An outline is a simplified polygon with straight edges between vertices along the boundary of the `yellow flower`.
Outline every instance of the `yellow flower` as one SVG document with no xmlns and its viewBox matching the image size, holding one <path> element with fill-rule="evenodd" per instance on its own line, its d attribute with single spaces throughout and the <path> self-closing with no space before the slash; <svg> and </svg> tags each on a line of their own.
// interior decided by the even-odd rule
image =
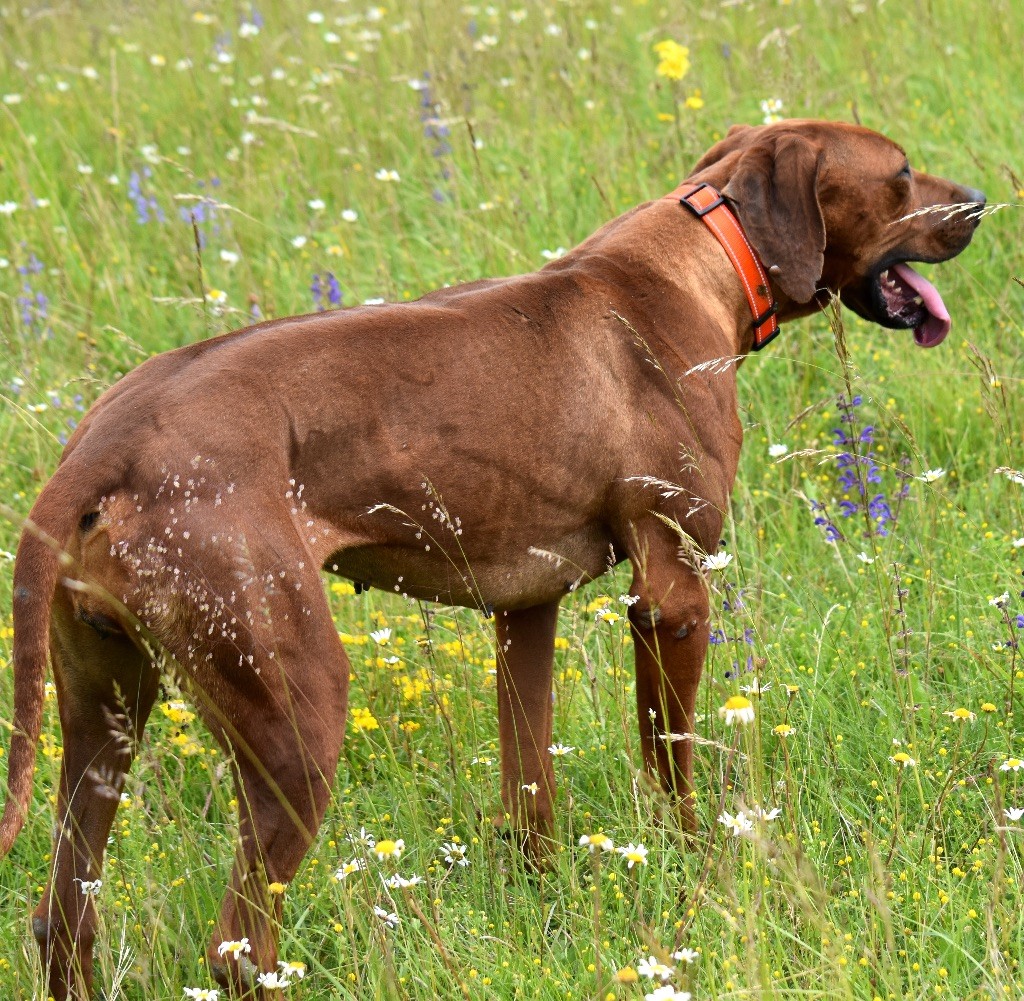
<svg viewBox="0 0 1024 1001">
<path fill-rule="evenodd" d="M 348 596 L 356 594 L 353 584 L 348 581 L 336 581 L 331 583 L 330 588 L 332 594 L 339 596 Z"/>
<path fill-rule="evenodd" d="M 180 726 L 185 725 L 191 722 L 195 719 L 195 713 L 189 710 L 186 703 L 179 701 L 171 701 L 161 704 L 160 708 L 163 715 L 176 725 Z"/>
<path fill-rule="evenodd" d="M 684 104 L 687 109 L 697 110 L 703 107 L 705 102 L 702 97 L 702 93 L 700 89 L 696 89 L 693 93 L 686 98 Z"/>
<path fill-rule="evenodd" d="M 615 979 L 618 983 L 625 984 L 632 984 L 637 982 L 639 978 L 637 971 L 629 965 L 615 972 Z"/>
<path fill-rule="evenodd" d="M 792 735 L 796 732 L 795 728 L 785 723 L 781 723 L 773 728 L 772 732 L 778 736 L 783 737 L 787 737 Z"/>
<path fill-rule="evenodd" d="M 899 751 L 890 757 L 890 761 L 904 768 L 909 768 L 915 766 L 916 762 L 907 752 Z"/>
<path fill-rule="evenodd" d="M 270 893 L 274 895 L 283 895 L 286 888 L 286 884 L 274 881 L 270 883 L 268 887 Z"/>
<path fill-rule="evenodd" d="M 351 724 L 354 730 L 358 731 L 379 729 L 379 723 L 368 708 L 354 708 L 352 712 Z"/>
<path fill-rule="evenodd" d="M 982 712 L 991 713 L 996 712 L 996 707 L 993 703 L 989 702 L 985 702 L 980 707 Z"/>
<path fill-rule="evenodd" d="M 675 80 L 679 80 L 683 78 L 690 68 L 689 49 L 670 39 L 666 39 L 655 44 L 652 49 L 658 54 L 660 61 L 656 69 L 657 74 Z"/>
<path fill-rule="evenodd" d="M 723 706 L 719 708 L 719 716 L 723 719 L 728 727 L 734 723 L 744 724 L 753 722 L 755 717 L 753 706 L 750 700 L 743 696 L 737 695 L 729 698 Z"/>
<path fill-rule="evenodd" d="M 605 851 L 610 851 L 614 849 L 614 845 L 611 838 L 603 833 L 599 832 L 591 835 L 582 835 L 579 841 L 580 846 L 586 847 L 592 855 L 596 850 Z"/>
<path fill-rule="evenodd" d="M 398 858 L 404 848 L 404 840 L 400 839 L 395 840 L 389 839 L 383 839 L 374 846 L 373 851 L 381 861 L 382 860 L 389 857 Z"/>
<path fill-rule="evenodd" d="M 961 707 L 954 710 L 944 712 L 945 715 L 950 717 L 958 722 L 970 722 L 976 720 L 976 714 L 964 708 Z"/>
</svg>

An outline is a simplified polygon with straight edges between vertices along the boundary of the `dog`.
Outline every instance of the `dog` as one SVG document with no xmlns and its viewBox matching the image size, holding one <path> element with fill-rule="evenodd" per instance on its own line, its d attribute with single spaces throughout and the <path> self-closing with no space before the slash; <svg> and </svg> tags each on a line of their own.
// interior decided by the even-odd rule
<svg viewBox="0 0 1024 1001">
<path fill-rule="evenodd" d="M 97 879 L 124 778 L 158 692 L 161 669 L 170 666 L 233 763 L 240 814 L 239 853 L 208 952 L 215 977 L 236 992 L 258 993 L 254 977 L 275 967 L 280 900 L 267 887 L 291 881 L 320 825 L 330 794 L 345 728 L 349 666 L 323 592 L 320 571 L 420 599 L 484 609 L 495 616 L 502 804 L 510 826 L 538 856 L 553 826 L 552 667 L 557 610 L 565 594 L 626 559 L 633 567 L 630 608 L 643 758 L 692 829 L 692 743 L 658 738 L 690 732 L 709 634 L 709 599 L 698 559 L 680 559 L 680 539 L 706 554 L 717 549 L 742 443 L 734 368 L 778 333 L 778 324 L 820 310 L 836 296 L 859 316 L 934 347 L 947 334 L 951 319 L 940 295 L 908 262 L 945 262 L 968 246 L 986 200 L 981 192 L 912 169 L 898 144 L 852 124 L 791 120 L 767 126 L 736 126 L 704 156 L 678 191 L 627 212 L 536 273 L 448 287 L 412 303 L 361 307 L 271 321 L 153 357 L 109 389 L 85 416 L 26 521 L 14 569 L 14 722 L 0 851 L 8 852 L 29 806 L 48 655 L 52 661 L 64 743 L 51 878 L 32 921 L 54 999 L 89 995 L 96 914 L 83 882 Z M 218 956 L 217 944 L 245 936 L 252 950 L 240 963 Z"/>
</svg>

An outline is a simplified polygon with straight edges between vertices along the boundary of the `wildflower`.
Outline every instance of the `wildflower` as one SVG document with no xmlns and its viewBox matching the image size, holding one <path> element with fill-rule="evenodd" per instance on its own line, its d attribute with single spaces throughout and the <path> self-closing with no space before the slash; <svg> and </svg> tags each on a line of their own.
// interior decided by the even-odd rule
<svg viewBox="0 0 1024 1001">
<path fill-rule="evenodd" d="M 307 205 L 310 210 L 316 212 L 321 212 L 326 208 L 325 202 L 321 199 L 318 198 L 307 201 Z"/>
<path fill-rule="evenodd" d="M 449 865 L 458 865 L 462 867 L 466 867 L 470 864 L 470 860 L 466 857 L 467 851 L 467 846 L 459 843 L 451 842 L 441 844 L 441 851 L 445 862 Z"/>
<path fill-rule="evenodd" d="M 616 971 L 615 976 L 616 982 L 623 984 L 629 984 L 636 983 L 639 979 L 637 971 L 629 965 Z"/>
<path fill-rule="evenodd" d="M 1021 819 L 1024 814 L 1024 808 L 1009 808 L 1004 810 L 1005 817 L 1011 821 L 1015 822 Z"/>
<path fill-rule="evenodd" d="M 162 704 L 160 708 L 164 716 L 177 726 L 181 726 L 186 725 L 195 719 L 195 713 L 189 710 L 187 703 L 180 701 L 169 701 Z"/>
<path fill-rule="evenodd" d="M 541 256 L 546 260 L 553 260 L 561 258 L 567 252 L 566 248 L 559 246 L 554 251 L 547 249 L 541 249 Z"/>
<path fill-rule="evenodd" d="M 299 235 L 291 239 L 290 244 L 296 249 L 301 249 L 307 244 L 307 237 L 303 235 Z"/>
<path fill-rule="evenodd" d="M 623 847 L 621 846 L 614 850 L 626 860 L 628 864 L 628 868 L 632 869 L 636 865 L 642 865 L 647 864 L 648 849 L 641 843 L 636 844 L 630 843 Z"/>
<path fill-rule="evenodd" d="M 406 889 L 417 885 L 423 882 L 423 878 L 417 874 L 407 878 L 395 874 L 384 880 L 385 885 L 391 889 Z"/>
<path fill-rule="evenodd" d="M 724 825 L 730 832 L 733 837 L 739 837 L 752 831 L 754 827 L 753 821 L 744 811 L 740 810 L 735 816 L 724 810 L 718 818 L 718 822 Z"/>
<path fill-rule="evenodd" d="M 720 718 L 724 719 L 727 726 L 731 726 L 735 723 L 744 724 L 753 722 L 755 717 L 753 706 L 750 700 L 746 697 L 737 695 L 730 697 L 718 711 Z"/>
<path fill-rule="evenodd" d="M 989 702 L 985 702 L 980 706 L 981 711 L 987 713 L 992 713 L 996 712 L 996 707 L 993 703 Z"/>
<path fill-rule="evenodd" d="M 560 743 L 556 743 L 548 748 L 549 753 L 553 756 L 557 757 L 566 756 L 576 749 L 572 746 L 567 746 Z"/>
<path fill-rule="evenodd" d="M 97 896 L 102 888 L 102 880 L 82 880 L 76 879 L 80 884 L 81 893 L 85 896 Z"/>
<path fill-rule="evenodd" d="M 238 253 L 225 249 L 220 249 L 219 256 L 221 261 L 229 265 L 229 266 L 238 263 L 240 256 Z"/>
<path fill-rule="evenodd" d="M 318 11 L 312 11 L 307 14 L 307 20 L 309 23 L 318 25 L 324 23 L 325 19 L 325 15 Z"/>
<path fill-rule="evenodd" d="M 690 1001 L 692 996 L 690 992 L 676 990 L 672 985 L 668 984 L 660 987 L 650 993 L 645 994 L 645 1001 Z"/>
<path fill-rule="evenodd" d="M 761 695 L 767 692 L 772 686 L 772 682 L 761 683 L 759 679 L 755 676 L 751 684 L 745 686 L 741 686 L 741 690 L 746 694 L 750 694 Z"/>
<path fill-rule="evenodd" d="M 726 553 L 707 554 L 703 560 L 701 566 L 703 570 L 723 570 L 732 562 L 733 558 L 732 554 Z"/>
<path fill-rule="evenodd" d="M 772 729 L 772 733 L 783 738 L 791 736 L 796 732 L 795 728 L 785 722 L 776 726 Z"/>
<path fill-rule="evenodd" d="M 390 628 L 383 628 L 370 632 L 370 638 L 379 645 L 387 645 L 390 639 L 392 632 Z"/>
<path fill-rule="evenodd" d="M 1005 771 L 1012 771 L 1016 772 L 1024 768 L 1024 760 L 1014 757 L 1010 757 L 1000 765 L 1000 770 Z"/>
<path fill-rule="evenodd" d="M 376 843 L 372 850 L 378 858 L 382 860 L 389 857 L 398 858 L 401 854 L 404 848 L 404 840 L 400 839 L 395 840 L 389 839 L 384 839 Z"/>
<path fill-rule="evenodd" d="M 194 1001 L 219 1001 L 220 993 L 218 989 L 200 988 L 191 988 L 187 987 L 183 989 L 185 997 Z"/>
<path fill-rule="evenodd" d="M 623 620 L 622 616 L 607 607 L 599 610 L 595 613 L 595 621 L 609 625 L 613 625 Z"/>
<path fill-rule="evenodd" d="M 873 564 L 876 558 L 868 556 L 868 554 L 863 551 L 857 554 L 857 558 L 863 563 L 869 565 Z"/>
<path fill-rule="evenodd" d="M 6 201 L 4 202 L 0 202 L 0 215 L 12 216 L 19 206 L 18 203 L 13 201 Z"/>
<path fill-rule="evenodd" d="M 672 954 L 672 959 L 689 964 L 695 961 L 700 955 L 698 951 L 688 948 L 684 948 Z"/>
<path fill-rule="evenodd" d="M 779 458 L 787 454 L 789 450 L 787 445 L 780 443 L 769 445 L 768 452 L 769 457 L 774 458 Z"/>
<path fill-rule="evenodd" d="M 348 876 L 360 871 L 365 870 L 366 865 L 363 859 L 359 858 L 355 858 L 335 870 L 333 879 L 340 882 L 345 880 Z"/>
<path fill-rule="evenodd" d="M 1024 548 L 1024 537 L 1012 539 L 1012 546 L 1015 548 Z"/>
<path fill-rule="evenodd" d="M 1001 609 L 1005 608 L 1009 602 L 1009 593 L 1005 591 L 1002 595 L 989 598 L 988 603 L 991 606 Z"/>
<path fill-rule="evenodd" d="M 349 208 L 342 211 L 341 216 L 342 220 L 348 222 L 356 222 L 358 219 L 358 213 L 354 210 Z"/>
<path fill-rule="evenodd" d="M 687 73 L 690 67 L 689 49 L 670 39 L 666 39 L 655 44 L 653 48 L 659 57 L 659 63 L 656 69 L 657 74 L 673 80 L 681 80 Z"/>
<path fill-rule="evenodd" d="M 891 762 L 905 769 L 916 766 L 916 761 L 906 752 L 900 751 L 889 757 Z"/>
<path fill-rule="evenodd" d="M 936 481 L 946 474 L 946 470 L 944 468 L 927 469 L 923 473 L 916 477 L 919 481 L 926 483 L 931 483 Z"/>
<path fill-rule="evenodd" d="M 274 895 L 283 895 L 285 892 L 287 884 L 277 881 L 269 883 L 268 888 L 269 892 Z"/>
<path fill-rule="evenodd" d="M 701 89 L 697 88 L 692 94 L 688 95 L 683 103 L 686 108 L 692 110 L 700 110 L 704 105 L 704 101 Z"/>
<path fill-rule="evenodd" d="M 529 792 L 531 795 L 536 796 L 539 788 L 537 782 L 531 782 L 531 783 L 522 785 L 521 787 L 522 791 Z"/>
<path fill-rule="evenodd" d="M 381 168 L 376 171 L 374 176 L 378 181 L 387 182 L 400 182 L 400 176 L 396 170 L 385 168 Z"/>
<path fill-rule="evenodd" d="M 586 847 L 591 854 L 598 850 L 605 852 L 614 850 L 614 845 L 612 839 L 604 833 L 599 832 L 591 835 L 584 835 L 580 837 L 579 842 L 580 846 Z"/>
<path fill-rule="evenodd" d="M 356 708 L 352 710 L 350 722 L 353 730 L 357 731 L 362 730 L 380 730 L 381 725 L 377 722 L 377 718 L 370 709 L 362 708 Z"/>
<path fill-rule="evenodd" d="M 390 913 L 383 908 L 375 905 L 374 910 L 375 915 L 389 928 L 393 930 L 397 928 L 400 923 L 400 919 L 398 915 L 394 913 Z"/>
<path fill-rule="evenodd" d="M 640 975 L 645 976 L 651 979 L 659 978 L 663 981 L 668 980 L 672 975 L 674 971 L 674 967 L 669 966 L 658 961 L 655 956 L 651 956 L 646 960 L 641 960 L 637 967 L 637 971 Z"/>
<path fill-rule="evenodd" d="M 640 600 L 639 595 L 625 594 L 619 596 L 619 602 L 629 607 L 633 606 Z"/>
<path fill-rule="evenodd" d="M 751 809 L 752 815 L 757 819 L 768 822 L 772 821 L 781 815 L 781 809 L 777 807 L 767 811 L 755 804 Z"/>
<path fill-rule="evenodd" d="M 237 960 L 242 956 L 251 952 L 251 946 L 247 937 L 238 940 L 230 940 L 222 941 L 218 947 L 218 956 L 222 956 L 228 955 Z"/>
<path fill-rule="evenodd" d="M 269 990 L 282 990 L 288 988 L 292 982 L 277 971 L 269 971 L 271 972 L 260 973 L 258 977 L 259 985 L 263 988 Z"/>
<path fill-rule="evenodd" d="M 783 102 L 777 98 L 769 98 L 760 102 L 760 106 L 763 114 L 763 124 L 772 124 L 782 120 L 781 112 L 783 107 Z"/>
<path fill-rule="evenodd" d="M 213 288 L 208 290 L 207 295 L 207 300 L 215 306 L 223 306 L 227 301 L 227 292 Z"/>
<path fill-rule="evenodd" d="M 945 711 L 943 714 L 959 722 L 973 722 L 976 718 L 976 714 L 962 707 L 951 711 Z"/>
</svg>

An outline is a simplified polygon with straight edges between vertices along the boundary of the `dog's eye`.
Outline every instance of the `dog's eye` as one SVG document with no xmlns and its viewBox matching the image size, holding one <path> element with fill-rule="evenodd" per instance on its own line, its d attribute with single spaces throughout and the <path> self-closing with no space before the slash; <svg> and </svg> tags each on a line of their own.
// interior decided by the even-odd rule
<svg viewBox="0 0 1024 1001">
<path fill-rule="evenodd" d="M 908 180 L 912 178 L 911 169 L 909 163 L 905 163 L 897 175 L 898 178 L 906 179 Z"/>
</svg>

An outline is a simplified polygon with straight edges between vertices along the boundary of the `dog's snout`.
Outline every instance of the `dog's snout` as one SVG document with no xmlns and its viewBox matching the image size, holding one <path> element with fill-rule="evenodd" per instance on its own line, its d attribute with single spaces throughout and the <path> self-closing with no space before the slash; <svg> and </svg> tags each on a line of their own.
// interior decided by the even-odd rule
<svg viewBox="0 0 1024 1001">
<path fill-rule="evenodd" d="M 977 189 L 969 187 L 964 187 L 963 190 L 966 201 L 977 203 L 980 205 L 984 205 L 987 200 L 985 193 Z"/>
</svg>

